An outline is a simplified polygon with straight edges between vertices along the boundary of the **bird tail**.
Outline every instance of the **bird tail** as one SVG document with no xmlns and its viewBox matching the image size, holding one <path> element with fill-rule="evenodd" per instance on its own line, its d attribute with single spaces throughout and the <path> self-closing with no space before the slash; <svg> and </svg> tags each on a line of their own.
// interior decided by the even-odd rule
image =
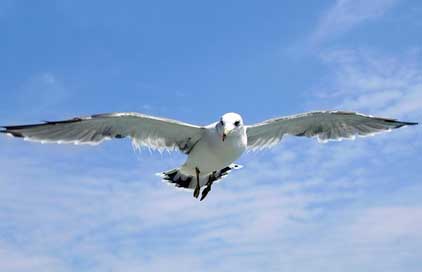
<svg viewBox="0 0 422 272">
<path fill-rule="evenodd" d="M 187 189 L 194 189 L 195 187 L 196 177 L 189 175 L 184 174 L 179 168 L 175 168 L 158 174 L 163 180 L 177 187 Z M 243 167 L 243 166 L 236 164 L 231 164 L 224 168 L 213 172 L 205 176 L 200 176 L 200 183 L 201 187 L 205 185 L 209 180 L 212 182 L 217 181 L 223 178 L 229 174 L 233 169 L 239 169 Z"/>
<path fill-rule="evenodd" d="M 188 189 L 192 189 L 194 187 L 192 181 L 194 177 L 190 175 L 183 174 L 180 170 L 180 168 L 176 168 L 161 173 L 157 173 L 158 177 L 159 176 L 165 181 L 172 184 L 177 187 Z"/>
</svg>

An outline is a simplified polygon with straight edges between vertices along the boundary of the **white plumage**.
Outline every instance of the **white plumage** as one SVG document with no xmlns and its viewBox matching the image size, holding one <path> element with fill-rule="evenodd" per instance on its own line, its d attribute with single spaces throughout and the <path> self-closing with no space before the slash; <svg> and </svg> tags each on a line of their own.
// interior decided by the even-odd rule
<svg viewBox="0 0 422 272">
<path fill-rule="evenodd" d="M 130 137 L 135 148 L 146 147 L 161 151 L 166 150 L 171 151 L 178 150 L 188 155 L 186 162 L 179 168 L 168 171 L 162 173 L 161 177 L 178 187 L 194 189 L 194 196 L 198 198 L 200 187 L 206 186 L 202 193 L 201 201 L 207 195 L 213 182 L 220 179 L 239 166 L 232 163 L 240 157 L 245 150 L 258 150 L 271 147 L 280 142 L 284 135 L 316 137 L 321 141 L 351 139 L 357 136 L 364 136 L 386 131 L 408 125 L 414 125 L 418 123 L 403 122 L 392 119 L 369 116 L 353 112 L 335 111 L 316 111 L 302 114 L 271 119 L 251 126 L 244 125 L 242 118 L 239 114 L 233 113 L 224 114 L 219 121 L 206 126 L 199 126 L 164 118 L 160 118 L 137 113 L 122 113 L 100 114 L 87 117 L 79 117 L 68 120 L 31 125 L 13 126 L 6 126 L 0 131 L 15 137 L 21 137 L 28 140 L 51 143 L 97 144 L 108 139 Z"/>
</svg>

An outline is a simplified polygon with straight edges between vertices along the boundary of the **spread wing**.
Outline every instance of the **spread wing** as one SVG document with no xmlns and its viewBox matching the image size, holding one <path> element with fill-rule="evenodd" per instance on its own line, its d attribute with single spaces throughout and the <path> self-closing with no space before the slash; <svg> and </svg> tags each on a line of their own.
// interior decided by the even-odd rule
<svg viewBox="0 0 422 272">
<path fill-rule="evenodd" d="M 68 120 L 29 125 L 13 126 L 5 126 L 0 132 L 30 140 L 48 143 L 98 144 L 107 139 L 118 138 L 131 137 L 135 147 L 146 147 L 159 150 L 174 150 L 178 149 L 183 152 L 188 153 L 194 144 L 201 138 L 203 131 L 202 127 L 197 126 L 169 119 L 161 118 L 135 113 L 111 113 L 109 114 L 99 114 L 86 117 L 79 117 Z"/>
<path fill-rule="evenodd" d="M 316 137 L 322 142 L 330 140 L 353 139 L 357 136 L 362 136 L 374 134 L 382 131 L 386 131 L 408 125 L 415 125 L 418 123 L 403 122 L 391 119 L 369 116 L 354 112 L 334 111 L 316 111 L 307 113 L 290 116 L 271 119 L 251 126 L 247 126 L 248 148 L 252 150 L 257 150 L 273 146 L 279 142 L 285 134 L 297 136 Z"/>
</svg>

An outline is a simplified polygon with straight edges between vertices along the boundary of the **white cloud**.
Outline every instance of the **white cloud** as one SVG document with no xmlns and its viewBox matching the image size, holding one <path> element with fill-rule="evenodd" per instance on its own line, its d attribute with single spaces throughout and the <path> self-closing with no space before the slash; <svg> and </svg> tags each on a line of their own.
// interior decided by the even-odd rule
<svg viewBox="0 0 422 272">
<path fill-rule="evenodd" d="M 321 17 L 316 29 L 312 35 L 311 40 L 317 43 L 322 41 L 332 36 L 335 36 L 348 31 L 360 24 L 379 17 L 383 15 L 396 4 L 399 0 L 374 0 L 370 1 L 360 0 L 336 0 L 335 4 Z"/>
<path fill-rule="evenodd" d="M 18 248 L 7 247 L 1 244 L 0 245 L 0 266 L 3 271 L 13 272 L 30 271 L 34 270 L 39 271 L 51 272 L 55 271 L 59 272 L 61 271 L 65 271 L 63 268 L 63 264 L 56 258 L 48 256 L 27 254 L 23 252 Z"/>
<path fill-rule="evenodd" d="M 358 243 L 376 242 L 382 244 L 392 244 L 401 239 L 407 239 L 410 237 L 422 242 L 422 234 L 420 231 L 422 228 L 422 207 L 392 206 L 394 207 L 389 207 L 371 208 L 364 211 L 357 218 L 346 230 L 355 240 Z M 379 224 L 379 222 L 390 222 L 387 224 Z M 394 221 L 389 219 L 394 218 Z"/>
<path fill-rule="evenodd" d="M 420 52 L 413 52 L 395 57 L 388 57 L 379 53 L 377 54 L 363 50 L 340 50 L 329 52 L 322 55 L 322 59 L 333 71 L 334 77 L 329 79 L 319 87 L 318 96 L 341 109 L 360 111 L 376 115 L 390 116 L 396 118 L 420 118 L 422 110 L 422 67 L 419 63 L 420 56 Z"/>
</svg>

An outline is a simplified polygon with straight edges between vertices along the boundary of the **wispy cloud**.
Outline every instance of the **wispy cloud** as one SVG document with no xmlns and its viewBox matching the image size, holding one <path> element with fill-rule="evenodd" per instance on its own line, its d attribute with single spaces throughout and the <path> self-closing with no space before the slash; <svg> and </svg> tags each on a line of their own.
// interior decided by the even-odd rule
<svg viewBox="0 0 422 272">
<path fill-rule="evenodd" d="M 399 118 L 421 118 L 422 106 L 422 68 L 420 64 L 421 55 L 419 51 L 412 51 L 408 53 L 403 53 L 396 57 L 386 56 L 381 53 L 375 53 L 368 50 L 339 50 L 327 52 L 321 55 L 323 60 L 333 72 L 334 79 L 330 73 L 330 78 L 319 89 L 318 95 L 333 104 L 337 104 L 338 108 L 361 111 L 373 114 L 388 116 Z"/>
<path fill-rule="evenodd" d="M 311 37 L 311 42 L 318 43 L 331 37 L 339 35 L 346 32 L 359 25 L 370 20 L 375 19 L 383 15 L 396 4 L 399 0 L 375 0 L 371 1 L 359 0 L 336 0 L 334 4 L 321 18 L 316 28 Z"/>
<path fill-rule="evenodd" d="M 14 248 L 0 244 L 0 266 L 2 270 L 6 271 L 15 272 L 28 271 L 33 270 L 50 272 L 57 271 L 63 271 L 64 266 L 58 258 L 42 255 L 38 255 L 27 254 L 23 252 L 21 248 Z"/>
</svg>

